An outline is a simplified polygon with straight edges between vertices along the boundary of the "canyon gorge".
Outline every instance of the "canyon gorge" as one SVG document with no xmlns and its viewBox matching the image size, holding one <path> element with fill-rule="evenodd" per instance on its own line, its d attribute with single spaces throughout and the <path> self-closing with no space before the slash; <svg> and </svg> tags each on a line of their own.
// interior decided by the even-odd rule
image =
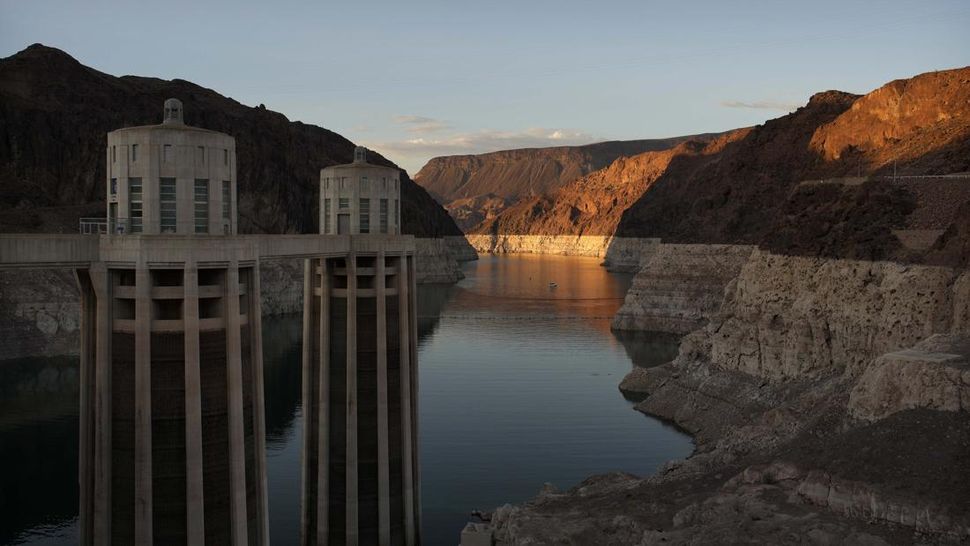
<svg viewBox="0 0 970 546">
<path fill-rule="evenodd" d="M 598 257 L 608 270 L 634 276 L 610 327 L 618 332 L 657 332 L 681 336 L 678 354 L 668 362 L 641 362 L 617 386 L 638 411 L 663 419 L 694 437 L 696 450 L 688 459 L 671 461 L 652 477 L 615 473 L 590 477 L 567 491 L 548 486 L 526 503 L 483 508 L 488 517 L 469 528 L 469 540 L 484 537 L 500 545 L 764 543 L 779 544 L 958 544 L 970 541 L 970 188 L 970 71 L 970 66 L 895 80 L 865 95 L 823 90 L 793 112 L 756 126 L 690 136 L 433 158 L 412 179 L 401 170 L 403 232 L 417 236 L 418 282 L 454 284 L 477 254 L 532 253 Z M 290 120 L 261 106 L 250 107 L 186 81 L 103 74 L 50 47 L 34 45 L 0 63 L 0 232 L 76 232 L 79 218 L 104 212 L 104 133 L 115 127 L 153 121 L 160 100 L 176 94 L 191 104 L 195 123 L 235 135 L 238 142 L 241 231 L 248 233 L 316 233 L 319 169 L 351 160 L 354 144 L 330 130 Z M 79 302 L 72 272 L 0 272 L 0 350 L 6 358 L 77 353 Z M 298 312 L 302 307 L 302 263 L 284 261 L 261 264 L 263 308 L 268 315 Z"/>
<path fill-rule="evenodd" d="M 623 157 L 542 194 L 523 196 L 469 230 L 468 239 L 479 252 L 563 254 L 600 257 L 609 269 L 637 273 L 613 322 L 613 330 L 667 332 L 684 336 L 675 360 L 635 367 L 619 386 L 639 411 L 671 421 L 694 436 L 696 453 L 647 478 L 620 473 L 592 477 L 566 492 L 549 485 L 528 503 L 502 506 L 466 530 L 469 537 L 490 536 L 499 544 L 635 544 L 762 543 L 869 544 L 960 543 L 970 539 L 970 463 L 970 279 L 966 270 L 970 246 L 970 69 L 964 67 L 895 81 L 863 96 L 829 90 L 813 96 L 806 106 L 764 124 Z"/>
</svg>

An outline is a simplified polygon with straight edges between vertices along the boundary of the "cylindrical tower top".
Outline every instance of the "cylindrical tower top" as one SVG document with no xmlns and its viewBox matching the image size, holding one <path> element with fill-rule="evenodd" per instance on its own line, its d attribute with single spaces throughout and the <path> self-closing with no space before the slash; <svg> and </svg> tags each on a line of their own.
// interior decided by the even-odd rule
<svg viewBox="0 0 970 546">
<path fill-rule="evenodd" d="M 183 124 L 183 109 L 182 102 L 175 98 L 169 98 L 164 103 L 164 111 L 163 124 Z"/>
<path fill-rule="evenodd" d="M 237 198 L 235 141 L 230 135 L 187 125 L 183 122 L 183 106 L 181 100 L 170 98 L 164 102 L 164 118 L 161 124 L 122 128 L 107 134 L 107 230 L 114 235 L 124 233 L 196 235 L 231 235 L 237 233 Z"/>
<path fill-rule="evenodd" d="M 321 170 L 320 185 L 320 232 L 324 234 L 400 234 L 400 169 L 368 163 L 365 147 L 355 147 L 353 163 L 327 167 Z"/>
</svg>

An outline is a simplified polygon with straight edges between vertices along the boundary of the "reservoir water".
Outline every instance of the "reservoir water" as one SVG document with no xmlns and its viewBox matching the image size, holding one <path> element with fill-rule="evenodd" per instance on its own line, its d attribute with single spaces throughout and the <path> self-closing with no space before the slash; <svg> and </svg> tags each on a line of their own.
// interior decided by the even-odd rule
<svg viewBox="0 0 970 546">
<path fill-rule="evenodd" d="M 660 421 L 635 412 L 616 387 L 633 365 L 652 365 L 670 359 L 676 352 L 676 340 L 661 336 L 616 336 L 608 326 L 630 283 L 629 276 L 609 274 L 594 259 L 529 255 L 510 257 L 487 256 L 466 265 L 466 278 L 456 285 L 419 287 L 420 445 L 424 541 L 429 545 L 454 545 L 471 509 L 489 510 L 507 502 L 521 502 L 535 495 L 545 482 L 565 490 L 592 474 L 623 471 L 646 476 L 667 460 L 688 456 L 692 449 L 690 438 Z M 45 358 L 2 362 L 0 374 L 0 544 L 63 545 L 76 543 L 77 489 L 77 359 Z M 270 528 L 273 545 L 297 544 L 299 535 L 301 418 L 300 407 L 301 318 L 295 317 L 266 318 L 263 323 Z"/>
</svg>

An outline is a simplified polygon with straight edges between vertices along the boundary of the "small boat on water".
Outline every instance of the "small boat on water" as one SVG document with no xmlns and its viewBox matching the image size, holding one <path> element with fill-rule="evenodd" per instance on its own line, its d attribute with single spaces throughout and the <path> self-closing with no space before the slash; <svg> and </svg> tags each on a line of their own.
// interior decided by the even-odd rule
<svg viewBox="0 0 970 546">
<path fill-rule="evenodd" d="M 549 284 L 549 288 L 554 288 L 558 287 L 558 284 L 556 282 L 552 281 L 550 281 Z"/>
</svg>

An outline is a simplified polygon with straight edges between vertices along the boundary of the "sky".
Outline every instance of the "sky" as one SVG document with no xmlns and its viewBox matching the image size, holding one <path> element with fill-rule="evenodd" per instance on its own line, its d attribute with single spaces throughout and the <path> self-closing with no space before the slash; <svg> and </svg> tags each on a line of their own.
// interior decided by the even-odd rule
<svg viewBox="0 0 970 546">
<path fill-rule="evenodd" d="M 605 0 L 585 2 L 566 0 L 414 1 L 200 1 L 0 0 L 0 58 L 38 42 L 62 49 L 86 65 L 111 74 L 187 79 L 251 106 L 262 104 L 293 119 L 325 127 L 387 156 L 413 174 L 432 156 L 485 152 L 508 148 L 582 144 L 604 140 L 654 138 L 724 130 L 761 123 L 805 104 L 812 93 L 830 89 L 866 93 L 891 80 L 929 71 L 970 65 L 970 0 L 708 1 Z"/>
</svg>

